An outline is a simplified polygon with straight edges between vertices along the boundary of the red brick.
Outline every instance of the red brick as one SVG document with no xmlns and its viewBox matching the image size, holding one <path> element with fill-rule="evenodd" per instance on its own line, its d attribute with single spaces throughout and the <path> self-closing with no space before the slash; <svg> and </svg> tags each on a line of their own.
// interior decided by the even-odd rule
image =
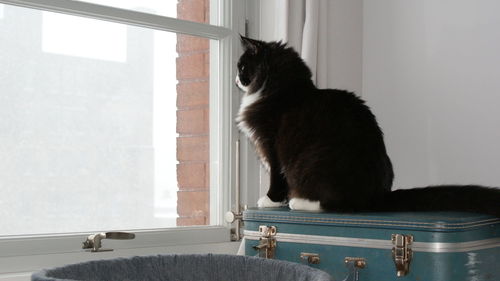
<svg viewBox="0 0 500 281">
<path fill-rule="evenodd" d="M 207 188 L 210 188 L 210 164 L 208 163 L 206 163 L 206 170 L 205 177 L 205 181 L 207 185 Z"/>
<path fill-rule="evenodd" d="M 204 57 L 204 70 L 206 74 L 207 72 L 207 78 L 210 77 L 210 56 L 209 51 L 207 51 Z"/>
<path fill-rule="evenodd" d="M 177 212 L 180 217 L 186 216 L 193 217 L 206 216 L 209 212 L 209 191 L 208 190 L 204 191 L 177 191 L 178 202 L 177 207 Z"/>
<path fill-rule="evenodd" d="M 198 37 L 181 34 L 177 34 L 177 52 L 180 53 L 184 53 L 191 52 L 208 51 L 210 47 L 209 46 L 209 39 L 201 37 Z"/>
<path fill-rule="evenodd" d="M 177 108 L 183 109 L 193 107 L 198 107 L 203 106 L 208 107 L 209 103 L 209 83 L 207 78 L 207 81 L 193 82 L 182 82 L 177 85 Z"/>
<path fill-rule="evenodd" d="M 209 225 L 209 216 L 203 216 L 199 217 L 181 217 L 177 218 L 177 226 L 185 226 L 204 225 Z"/>
<path fill-rule="evenodd" d="M 208 134 L 209 130 L 209 113 L 207 108 L 198 108 L 200 109 L 180 110 L 177 111 L 177 132 L 182 135 L 193 135 Z"/>
<path fill-rule="evenodd" d="M 207 79 L 209 76 L 209 55 L 208 52 L 198 53 L 186 55 L 182 55 L 182 52 L 176 60 L 177 78 L 178 80 L 193 79 Z"/>
<path fill-rule="evenodd" d="M 177 177 L 178 181 L 179 189 L 207 189 L 209 184 L 206 182 L 207 164 L 203 163 L 189 162 L 184 162 L 177 165 Z"/>
<path fill-rule="evenodd" d="M 206 23 L 209 23 L 210 19 L 210 4 L 209 6 L 210 0 L 204 0 L 205 4 L 205 13 Z"/>
<path fill-rule="evenodd" d="M 208 15 L 209 13 L 208 5 L 206 4 L 206 0 L 179 0 L 177 7 L 177 18 L 187 20 L 198 22 L 208 23 L 209 19 Z"/>
<path fill-rule="evenodd" d="M 181 162 L 186 161 L 200 161 L 208 163 L 209 159 L 209 140 L 208 136 L 193 136 L 191 137 L 183 137 L 177 138 L 177 160 Z"/>
<path fill-rule="evenodd" d="M 177 89 L 177 105 L 179 109 L 177 113 L 177 130 L 181 136 L 178 140 L 178 148 L 177 155 L 179 162 L 177 173 L 180 191 L 178 193 L 178 211 L 179 217 L 177 221 L 177 226 L 200 225 L 209 224 L 209 142 L 208 134 L 209 126 L 208 108 L 209 104 L 209 40 L 204 38 L 181 35 L 177 35 L 177 51 L 179 55 L 177 62 L 177 78 L 179 82 Z M 209 0 L 179 0 L 177 12 L 178 19 L 209 23 Z"/>
</svg>

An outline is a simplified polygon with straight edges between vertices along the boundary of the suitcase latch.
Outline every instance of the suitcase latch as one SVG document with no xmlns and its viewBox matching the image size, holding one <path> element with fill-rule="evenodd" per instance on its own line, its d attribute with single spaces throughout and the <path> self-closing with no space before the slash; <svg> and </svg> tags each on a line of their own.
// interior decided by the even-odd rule
<svg viewBox="0 0 500 281">
<path fill-rule="evenodd" d="M 359 272 L 362 268 L 363 270 L 367 265 L 366 259 L 361 257 L 345 257 L 344 262 L 348 269 L 348 273 L 347 276 L 341 281 L 358 281 L 359 279 Z"/>
<path fill-rule="evenodd" d="M 259 239 L 259 243 L 258 245 L 253 247 L 255 250 L 259 251 L 259 256 L 263 258 L 270 259 L 274 258 L 275 251 L 276 245 L 276 236 L 277 230 L 275 226 L 268 226 L 263 225 L 259 226 L 259 231 L 261 236 Z"/>
<path fill-rule="evenodd" d="M 401 277 L 407 275 L 409 271 L 410 265 L 412 258 L 412 251 L 411 246 L 413 242 L 413 235 L 393 234 L 391 239 L 393 246 L 392 250 L 392 254 L 393 258 L 396 268 L 396 273 L 398 277 Z"/>
<path fill-rule="evenodd" d="M 315 253 L 300 252 L 300 258 L 303 262 L 307 262 L 309 264 L 320 264 L 320 255 Z"/>
</svg>

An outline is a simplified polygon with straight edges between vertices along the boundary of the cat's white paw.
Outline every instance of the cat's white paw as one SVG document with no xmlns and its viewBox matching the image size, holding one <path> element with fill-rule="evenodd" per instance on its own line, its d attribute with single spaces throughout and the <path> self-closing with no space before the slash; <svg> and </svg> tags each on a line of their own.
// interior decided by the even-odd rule
<svg viewBox="0 0 500 281">
<path fill-rule="evenodd" d="M 305 199 L 297 198 L 294 198 L 290 199 L 289 204 L 290 209 L 295 210 L 318 211 L 321 211 L 320 202 L 318 201 L 312 201 Z"/>
<path fill-rule="evenodd" d="M 281 207 L 286 205 L 286 203 L 282 202 L 276 202 L 272 201 L 267 195 L 262 197 L 257 201 L 257 206 L 260 208 L 266 208 Z"/>
</svg>

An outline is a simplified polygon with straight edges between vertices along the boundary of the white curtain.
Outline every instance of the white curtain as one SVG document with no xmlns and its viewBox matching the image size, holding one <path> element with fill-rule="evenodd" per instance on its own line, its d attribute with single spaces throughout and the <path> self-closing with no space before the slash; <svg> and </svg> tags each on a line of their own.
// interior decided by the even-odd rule
<svg viewBox="0 0 500 281">
<path fill-rule="evenodd" d="M 276 9 L 280 14 L 276 15 L 277 22 L 275 24 L 275 36 L 280 39 L 286 42 L 297 50 L 311 70 L 313 75 L 313 80 L 318 88 L 327 88 L 328 67 L 327 38 L 329 0 L 281 0 L 276 2 Z"/>
</svg>

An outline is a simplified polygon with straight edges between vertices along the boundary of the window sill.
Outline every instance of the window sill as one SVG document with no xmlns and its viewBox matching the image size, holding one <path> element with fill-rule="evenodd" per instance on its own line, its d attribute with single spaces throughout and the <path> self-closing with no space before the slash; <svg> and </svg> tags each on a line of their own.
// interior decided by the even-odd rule
<svg viewBox="0 0 500 281">
<path fill-rule="evenodd" d="M 230 241 L 229 231 L 226 227 L 220 226 L 202 226 L 198 227 L 184 227 L 168 229 L 129 231 L 137 234 L 134 240 L 111 240 L 107 239 L 103 240 L 103 248 L 110 248 L 116 251 L 121 250 L 188 245 L 198 244 L 221 243 Z M 82 243 L 89 235 L 95 233 L 81 233 L 77 234 L 73 234 L 38 236 L 8 237 L 0 238 L 0 258 L 7 257 L 64 253 L 78 253 L 85 252 L 82 248 Z M 97 254 L 88 252 L 88 254 Z"/>
</svg>

